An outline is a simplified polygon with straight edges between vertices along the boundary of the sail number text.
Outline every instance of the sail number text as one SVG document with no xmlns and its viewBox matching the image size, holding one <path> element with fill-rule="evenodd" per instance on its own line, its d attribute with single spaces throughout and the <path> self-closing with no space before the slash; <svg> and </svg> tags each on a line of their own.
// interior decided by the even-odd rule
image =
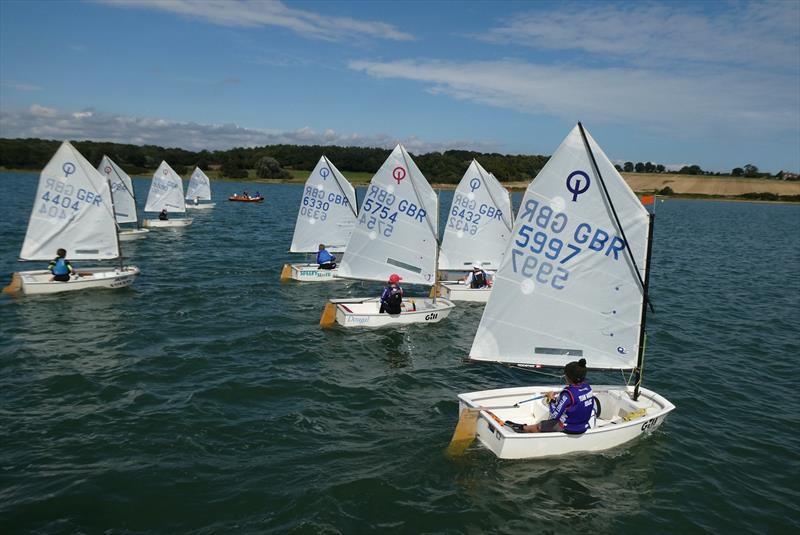
<svg viewBox="0 0 800 535">
<path fill-rule="evenodd" d="M 490 204 L 484 203 L 478 204 L 474 199 L 470 199 L 466 196 L 456 192 L 453 200 L 451 212 L 448 218 L 447 227 L 455 231 L 463 231 L 473 235 L 477 234 L 479 224 L 483 218 L 490 220 L 502 218 L 502 211 Z"/>
<path fill-rule="evenodd" d="M 76 189 L 74 186 L 53 178 L 48 178 L 45 182 L 46 190 L 40 198 L 43 201 L 38 209 L 38 213 L 54 218 L 63 219 L 74 216 L 81 208 L 83 203 L 92 206 L 100 206 L 102 203 L 102 197 L 94 192 L 81 188 Z M 67 209 L 73 210 L 72 214 L 68 214 Z"/>
<path fill-rule="evenodd" d="M 323 221 L 327 220 L 327 213 L 331 207 L 336 205 L 345 206 L 350 206 L 347 198 L 343 195 L 332 192 L 327 192 L 323 189 L 310 186 L 305 188 L 303 199 L 301 203 L 300 215 Z"/>
<path fill-rule="evenodd" d="M 392 234 L 399 215 L 403 214 L 416 222 L 425 222 L 426 210 L 405 199 L 398 200 L 396 196 L 379 186 L 371 185 L 363 204 L 358 222 L 369 230 L 374 230 L 389 238 Z"/>
<path fill-rule="evenodd" d="M 591 251 L 618 260 L 625 248 L 625 242 L 619 236 L 613 236 L 603 229 L 584 222 L 577 225 L 571 235 L 564 233 L 568 223 L 568 216 L 564 213 L 558 212 L 534 199 L 529 199 L 525 204 L 519 217 L 524 224 L 518 230 L 511 253 L 512 270 L 527 278 L 535 278 L 540 284 L 548 284 L 556 289 L 562 290 L 571 272 L 565 267 L 561 267 L 584 251 Z"/>
</svg>

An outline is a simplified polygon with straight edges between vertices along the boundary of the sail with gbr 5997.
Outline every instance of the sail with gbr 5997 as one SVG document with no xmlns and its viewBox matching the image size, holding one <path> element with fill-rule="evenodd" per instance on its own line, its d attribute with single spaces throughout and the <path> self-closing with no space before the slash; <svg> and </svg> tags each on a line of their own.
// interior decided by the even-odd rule
<svg viewBox="0 0 800 535">
<path fill-rule="evenodd" d="M 576 125 L 528 188 L 522 202 L 502 264 L 494 279 L 494 288 L 478 328 L 469 359 L 524 365 L 564 366 L 568 362 L 585 358 L 589 367 L 597 369 L 631 369 L 636 367 L 642 311 L 644 304 L 642 281 L 646 268 L 648 213 L 588 132 L 585 143 Z M 599 173 L 595 173 L 587 143 L 594 155 Z M 614 199 L 614 208 L 609 203 L 608 198 Z"/>
</svg>

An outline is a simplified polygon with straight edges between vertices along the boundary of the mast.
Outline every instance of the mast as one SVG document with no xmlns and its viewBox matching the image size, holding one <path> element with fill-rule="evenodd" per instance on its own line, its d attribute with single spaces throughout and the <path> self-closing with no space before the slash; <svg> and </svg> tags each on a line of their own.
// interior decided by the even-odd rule
<svg viewBox="0 0 800 535">
<path fill-rule="evenodd" d="M 633 397 L 634 401 L 638 400 L 639 394 L 639 390 L 643 375 L 644 356 L 646 332 L 646 322 L 648 295 L 650 272 L 650 264 L 652 249 L 653 230 L 655 214 L 649 213 L 647 246 L 646 251 L 646 261 L 643 288 L 643 300 L 641 312 L 638 352 L 637 359 L 637 365 L 635 373 L 636 378 Z"/>
</svg>

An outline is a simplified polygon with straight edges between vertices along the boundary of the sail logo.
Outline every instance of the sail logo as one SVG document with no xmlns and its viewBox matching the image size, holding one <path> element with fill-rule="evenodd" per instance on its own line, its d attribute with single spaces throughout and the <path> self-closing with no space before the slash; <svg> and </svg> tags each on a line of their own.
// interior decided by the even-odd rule
<svg viewBox="0 0 800 535">
<path fill-rule="evenodd" d="M 576 202 L 579 195 L 583 194 L 589 189 L 591 182 L 588 174 L 579 170 L 578 171 L 574 171 L 567 177 L 566 186 L 568 191 L 573 194 L 572 201 Z M 580 180 L 582 176 L 584 180 Z"/>
<path fill-rule="evenodd" d="M 111 167 L 107 166 L 104 169 L 104 171 L 107 175 L 111 173 Z"/>
<path fill-rule="evenodd" d="M 480 180 L 476 177 L 471 180 L 469 185 L 470 185 L 471 190 L 473 193 L 478 189 L 480 188 L 481 184 Z"/>
<path fill-rule="evenodd" d="M 62 171 L 64 172 L 66 177 L 67 177 L 75 172 L 76 168 L 75 164 L 71 162 L 65 162 L 62 167 Z"/>
<path fill-rule="evenodd" d="M 399 166 L 395 168 L 394 169 L 392 173 L 393 178 L 395 179 L 398 185 L 399 185 L 401 181 L 405 178 L 406 174 L 406 170 L 403 167 Z"/>
<path fill-rule="evenodd" d="M 322 176 L 323 179 L 326 180 L 330 173 L 330 171 L 328 168 L 324 167 L 322 168 L 321 168 L 319 172 L 320 176 Z"/>
</svg>

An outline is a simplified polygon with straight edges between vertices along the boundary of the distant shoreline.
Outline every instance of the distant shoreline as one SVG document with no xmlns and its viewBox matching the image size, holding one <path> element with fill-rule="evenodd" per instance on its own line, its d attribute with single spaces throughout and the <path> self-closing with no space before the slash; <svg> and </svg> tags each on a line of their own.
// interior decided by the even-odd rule
<svg viewBox="0 0 800 535">
<path fill-rule="evenodd" d="M 800 196 L 800 181 L 786 181 L 774 179 L 759 179 L 732 177 L 684 175 L 676 174 L 648 174 L 620 173 L 631 188 L 639 195 L 650 195 L 667 187 L 672 188 L 673 194 L 660 196 L 665 198 L 728 201 L 780 204 L 796 204 L 800 201 L 784 200 L 750 199 L 739 196 L 751 193 L 764 193 L 785 196 Z M 292 170 L 293 178 L 283 179 L 264 179 L 258 178 L 236 179 L 219 177 L 213 172 L 208 173 L 213 181 L 217 181 L 264 185 L 304 184 L 310 171 Z M 366 173 L 343 173 L 356 186 L 365 186 L 373 175 Z M 501 182 L 510 192 L 524 192 L 528 186 L 528 182 Z M 439 190 L 454 190 L 458 185 L 454 183 L 432 183 L 432 188 Z M 10 172 L 29 173 L 38 175 L 39 171 L 24 169 L 12 169 L 0 168 L 0 172 Z M 136 178 L 151 179 L 150 175 L 132 175 Z M 251 169 L 250 176 L 254 174 Z"/>
</svg>

